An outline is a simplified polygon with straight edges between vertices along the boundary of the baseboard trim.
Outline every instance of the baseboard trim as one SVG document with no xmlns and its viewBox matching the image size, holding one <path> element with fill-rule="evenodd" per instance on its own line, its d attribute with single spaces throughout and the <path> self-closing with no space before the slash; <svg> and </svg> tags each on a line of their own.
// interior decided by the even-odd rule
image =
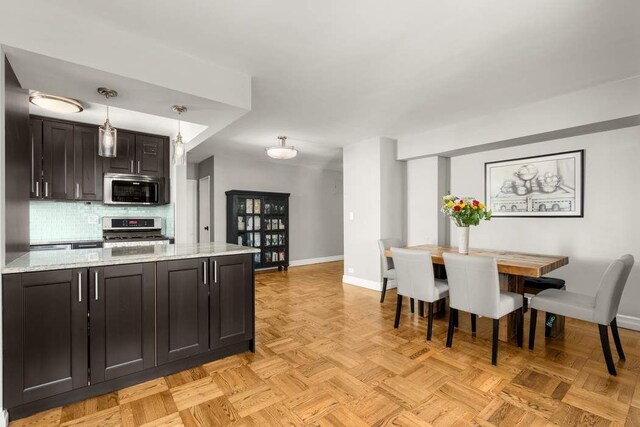
<svg viewBox="0 0 640 427">
<path fill-rule="evenodd" d="M 5 409 L 3 409 L 1 414 L 0 417 L 0 427 L 8 427 L 9 425 L 9 414 L 7 410 Z"/>
<path fill-rule="evenodd" d="M 344 260 L 344 255 L 334 255 L 336 256 L 331 256 L 314 258 L 298 260 L 294 260 L 290 261 L 289 265 L 293 267 L 300 266 L 316 264 L 332 262 Z"/>
<path fill-rule="evenodd" d="M 618 326 L 620 327 L 637 331 L 640 331 L 640 318 L 632 316 L 618 314 L 616 317 Z"/>
<path fill-rule="evenodd" d="M 370 280 L 347 275 L 343 275 L 342 282 L 345 284 L 361 287 L 368 289 L 374 290 L 380 292 L 382 291 L 382 282 L 378 282 Z M 395 280 L 393 280 L 388 282 L 387 289 L 393 289 L 397 287 Z"/>
</svg>

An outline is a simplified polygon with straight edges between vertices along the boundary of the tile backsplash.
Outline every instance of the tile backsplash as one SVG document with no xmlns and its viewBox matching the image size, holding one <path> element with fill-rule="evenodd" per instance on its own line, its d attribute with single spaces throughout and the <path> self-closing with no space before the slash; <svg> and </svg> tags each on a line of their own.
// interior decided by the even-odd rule
<svg viewBox="0 0 640 427">
<path fill-rule="evenodd" d="M 76 240 L 98 240 L 102 239 L 102 217 L 107 216 L 142 217 L 162 217 L 163 234 L 171 237 L 174 236 L 174 213 L 173 204 L 169 204 L 157 206 L 121 206 L 105 205 L 99 202 L 34 201 L 30 201 L 30 242 Z M 97 216 L 97 224 L 89 224 L 89 216 Z"/>
</svg>

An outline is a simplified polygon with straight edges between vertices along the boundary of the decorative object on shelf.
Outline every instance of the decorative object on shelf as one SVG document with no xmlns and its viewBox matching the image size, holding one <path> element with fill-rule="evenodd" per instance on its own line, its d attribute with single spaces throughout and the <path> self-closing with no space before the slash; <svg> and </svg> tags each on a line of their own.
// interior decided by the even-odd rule
<svg viewBox="0 0 640 427">
<path fill-rule="evenodd" d="M 583 217 L 584 149 L 575 151 L 566 152 L 485 163 L 485 199 L 494 216 L 499 217 Z"/>
<path fill-rule="evenodd" d="M 117 156 L 117 129 L 111 126 L 109 119 L 109 98 L 115 98 L 118 94 L 116 91 L 108 88 L 101 87 L 97 89 L 98 93 L 106 98 L 106 120 L 104 124 L 99 127 L 99 156 L 114 158 Z"/>
<path fill-rule="evenodd" d="M 448 194 L 442 198 L 442 204 L 441 211 L 451 218 L 458 228 L 458 235 L 459 241 L 458 248 L 458 252 L 462 254 L 468 254 L 469 250 L 469 230 L 470 226 L 478 226 L 481 220 L 490 220 L 492 216 L 492 212 L 481 202 L 473 198 L 465 197 L 463 198 Z"/>
<path fill-rule="evenodd" d="M 174 165 L 184 165 L 186 162 L 186 153 L 185 144 L 182 137 L 181 132 L 181 121 L 180 117 L 182 113 L 184 113 L 188 111 L 187 107 L 183 105 L 174 105 L 170 108 L 178 114 L 178 132 L 175 139 L 172 143 L 173 151 L 172 156 Z"/>
<path fill-rule="evenodd" d="M 267 153 L 269 157 L 280 160 L 286 160 L 291 159 L 297 156 L 298 152 L 293 146 L 286 147 L 286 136 L 278 136 L 279 144 L 278 146 L 268 148 Z"/>
<path fill-rule="evenodd" d="M 29 95 L 29 101 L 33 104 L 53 112 L 68 114 L 69 113 L 81 113 L 84 109 L 81 103 L 74 99 L 65 97 L 46 94 L 38 92 L 35 92 Z"/>
</svg>

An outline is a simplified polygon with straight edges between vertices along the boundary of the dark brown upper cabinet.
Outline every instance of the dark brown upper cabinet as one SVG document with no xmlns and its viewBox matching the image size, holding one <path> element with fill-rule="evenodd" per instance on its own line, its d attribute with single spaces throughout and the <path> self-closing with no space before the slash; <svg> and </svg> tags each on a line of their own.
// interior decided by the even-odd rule
<svg viewBox="0 0 640 427">
<path fill-rule="evenodd" d="M 155 366 L 155 263 L 142 263 L 140 264 L 118 265 L 90 269 L 89 307 L 91 315 L 90 362 L 91 380 L 93 384 L 113 379 L 144 370 Z"/>
<path fill-rule="evenodd" d="M 73 125 L 66 123 L 51 121 L 43 121 L 42 150 L 43 187 L 42 189 L 43 199 L 73 199 L 74 195 L 73 191 L 74 183 L 74 140 Z"/>
<path fill-rule="evenodd" d="M 208 258 L 157 262 L 157 343 L 158 365 L 188 357 L 208 351 L 209 347 L 209 295 Z"/>
<path fill-rule="evenodd" d="M 68 200 L 103 201 L 103 173 L 115 173 L 164 177 L 164 201 L 170 202 L 169 137 L 141 134 L 119 130 L 117 142 L 117 158 L 103 158 L 98 155 L 98 127 L 96 126 L 37 117 L 31 117 L 30 126 L 31 181 L 29 190 L 31 199 L 45 199 Z"/>
<path fill-rule="evenodd" d="M 141 175 L 156 176 L 160 177 L 164 176 L 164 154 L 165 138 L 156 136 L 138 134 L 136 137 L 136 173 Z"/>
<path fill-rule="evenodd" d="M 30 190 L 30 198 L 35 199 L 39 199 L 43 197 L 42 172 L 42 153 L 43 121 L 39 119 L 30 119 Z"/>
<path fill-rule="evenodd" d="M 103 162 L 104 166 L 104 172 L 108 173 L 135 174 L 136 166 L 135 159 L 136 155 L 135 142 L 136 137 L 134 133 L 118 131 L 117 136 L 117 157 L 113 158 L 104 158 Z"/>
<path fill-rule="evenodd" d="M 248 340 L 253 338 L 254 298 L 253 275 L 252 254 L 247 255 L 233 255 L 210 258 L 211 281 L 210 302 L 210 333 L 211 347 L 215 348 Z"/>
<path fill-rule="evenodd" d="M 74 173 L 75 177 L 74 182 L 74 200 L 98 201 L 103 199 L 103 163 L 102 159 L 98 154 L 98 129 L 94 127 L 84 126 L 74 126 Z"/>
<path fill-rule="evenodd" d="M 87 269 L 65 270 L 6 275 L 3 280 L 4 376 L 4 403 L 7 408 L 88 386 L 87 307 Z"/>
</svg>

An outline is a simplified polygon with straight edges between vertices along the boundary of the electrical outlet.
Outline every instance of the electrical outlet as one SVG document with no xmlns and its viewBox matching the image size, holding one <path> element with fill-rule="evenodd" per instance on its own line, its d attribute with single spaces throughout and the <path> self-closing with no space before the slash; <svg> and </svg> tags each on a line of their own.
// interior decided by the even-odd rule
<svg viewBox="0 0 640 427">
<path fill-rule="evenodd" d="M 88 224 L 98 224 L 99 217 L 97 216 L 99 215 L 88 215 Z"/>
<path fill-rule="evenodd" d="M 348 273 L 353 274 L 354 272 L 354 268 L 349 267 L 348 269 Z"/>
</svg>

